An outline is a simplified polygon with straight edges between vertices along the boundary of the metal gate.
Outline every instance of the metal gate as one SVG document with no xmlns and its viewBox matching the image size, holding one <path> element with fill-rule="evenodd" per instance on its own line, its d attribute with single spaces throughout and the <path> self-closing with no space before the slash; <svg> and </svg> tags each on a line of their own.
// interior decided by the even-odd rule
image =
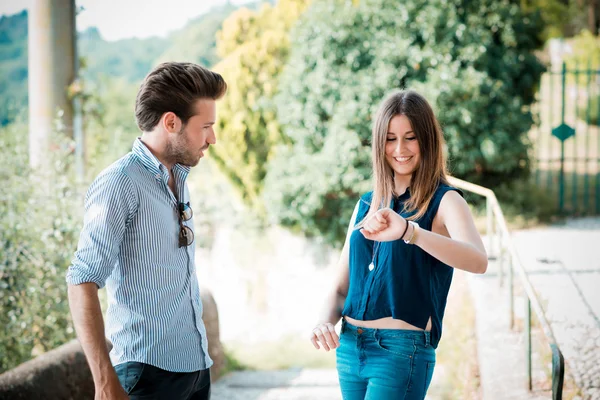
<svg viewBox="0 0 600 400">
<path fill-rule="evenodd" d="M 556 199 L 559 212 L 578 215 L 589 214 L 600 214 L 600 70 L 591 68 L 591 62 L 582 68 L 579 64 L 569 69 L 564 62 L 560 70 L 550 70 L 542 76 L 537 104 L 538 124 L 532 136 L 535 153 L 535 180 L 537 185 L 542 187 Z"/>
</svg>

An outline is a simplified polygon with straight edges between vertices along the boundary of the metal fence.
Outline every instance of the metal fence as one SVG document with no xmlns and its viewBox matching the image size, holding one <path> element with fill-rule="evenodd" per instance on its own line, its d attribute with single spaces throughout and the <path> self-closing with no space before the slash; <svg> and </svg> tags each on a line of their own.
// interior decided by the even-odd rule
<svg viewBox="0 0 600 400">
<path fill-rule="evenodd" d="M 600 214 L 600 70 L 592 68 L 590 61 L 585 67 L 577 64 L 570 68 L 563 62 L 561 70 L 551 69 L 542 76 L 536 110 L 539 120 L 532 136 L 535 152 L 535 180 L 537 185 L 543 188 L 556 199 L 559 212 L 571 214 Z"/>
<path fill-rule="evenodd" d="M 561 400 L 562 396 L 564 377 L 564 358 L 539 300 L 529 280 L 527 272 L 521 263 L 519 256 L 513 243 L 502 210 L 496 197 L 492 190 L 455 178 L 450 178 L 450 183 L 454 186 L 466 191 L 486 197 L 488 256 L 495 256 L 499 262 L 499 281 L 500 285 L 504 284 L 505 273 L 508 275 L 508 287 L 510 318 L 510 329 L 514 329 L 514 289 L 515 285 L 514 278 L 514 271 L 516 271 L 522 287 L 527 296 L 525 303 L 524 337 L 525 341 L 527 382 L 525 382 L 527 389 L 532 390 L 532 344 L 531 327 L 532 323 L 531 312 L 532 307 L 538 320 L 549 343 L 552 354 L 552 400 Z"/>
</svg>

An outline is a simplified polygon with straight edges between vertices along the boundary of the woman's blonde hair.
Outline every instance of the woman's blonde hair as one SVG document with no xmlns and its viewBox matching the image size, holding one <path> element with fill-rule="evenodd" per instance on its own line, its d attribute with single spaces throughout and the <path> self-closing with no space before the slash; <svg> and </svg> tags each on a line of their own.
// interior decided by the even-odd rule
<svg viewBox="0 0 600 400">
<path fill-rule="evenodd" d="M 410 198 L 404 203 L 404 212 L 416 212 L 408 219 L 415 220 L 421 218 L 425 213 L 434 194 L 440 183 L 448 184 L 447 178 L 446 163 L 443 153 L 444 140 L 442 131 L 430 105 L 424 97 L 412 90 L 406 90 L 393 93 L 384 100 L 377 112 L 372 130 L 372 157 L 374 180 L 374 188 L 369 211 L 359 225 L 361 226 L 367 218 L 381 208 L 390 206 L 394 192 L 394 172 L 385 157 L 387 136 L 390 122 L 394 116 L 403 115 L 409 119 L 413 131 L 417 139 L 420 151 L 420 161 L 412 175 L 410 185 Z"/>
</svg>

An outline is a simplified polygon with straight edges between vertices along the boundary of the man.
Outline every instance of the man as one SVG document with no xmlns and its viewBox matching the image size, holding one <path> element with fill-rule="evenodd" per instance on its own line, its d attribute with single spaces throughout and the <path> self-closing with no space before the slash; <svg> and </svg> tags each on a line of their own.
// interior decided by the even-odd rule
<svg viewBox="0 0 600 400">
<path fill-rule="evenodd" d="M 132 151 L 103 171 L 91 185 L 86 196 L 84 224 L 75 256 L 67 274 L 69 300 L 75 328 L 91 369 L 96 389 L 95 399 L 210 399 L 210 367 L 213 363 L 208 353 L 206 331 L 202 319 L 202 307 L 194 264 L 193 225 L 186 178 L 191 167 L 195 166 L 211 144 L 217 143 L 214 131 L 216 101 L 224 95 L 227 85 L 220 75 L 195 64 L 171 62 L 159 65 L 146 77 L 139 90 L 135 106 L 135 116 L 142 135 L 134 142 Z M 107 326 L 106 333 L 113 346 L 109 356 L 105 340 L 105 330 L 97 291 L 106 285 L 108 295 Z"/>
</svg>

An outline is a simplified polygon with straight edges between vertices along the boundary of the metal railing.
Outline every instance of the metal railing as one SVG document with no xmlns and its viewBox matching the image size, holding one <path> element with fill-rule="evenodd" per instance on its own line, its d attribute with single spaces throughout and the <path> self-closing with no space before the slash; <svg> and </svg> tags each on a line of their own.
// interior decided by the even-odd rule
<svg viewBox="0 0 600 400">
<path fill-rule="evenodd" d="M 550 345 L 552 356 L 552 400 L 561 400 L 562 396 L 564 376 L 564 358 L 555 338 L 551 327 L 545 316 L 539 300 L 529 280 L 528 275 L 521 262 L 519 256 L 513 243 L 500 205 L 493 191 L 484 187 L 473 184 L 450 176 L 449 180 L 452 185 L 463 190 L 477 194 L 486 198 L 487 228 L 488 250 L 490 254 L 495 254 L 496 243 L 498 245 L 499 277 L 499 282 L 502 287 L 504 280 L 504 257 L 508 255 L 508 282 L 510 321 L 510 329 L 514 329 L 514 294 L 513 273 L 516 269 L 527 297 L 525 304 L 525 319 L 524 323 L 526 372 L 527 376 L 526 387 L 531 391 L 532 385 L 531 310 L 532 306 Z"/>
</svg>

